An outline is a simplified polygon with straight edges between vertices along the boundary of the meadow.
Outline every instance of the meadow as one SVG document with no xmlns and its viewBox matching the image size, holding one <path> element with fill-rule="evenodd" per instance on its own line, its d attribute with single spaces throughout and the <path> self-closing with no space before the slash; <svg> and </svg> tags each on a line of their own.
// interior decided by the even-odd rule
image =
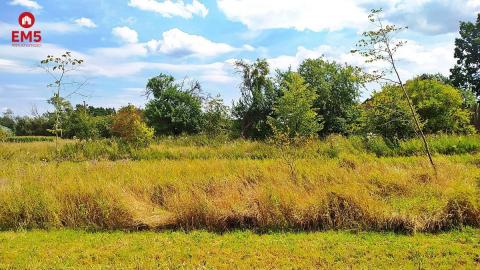
<svg viewBox="0 0 480 270">
<path fill-rule="evenodd" d="M 436 173 L 422 154 L 420 141 L 414 140 L 402 142 L 394 149 L 378 139 L 368 140 L 335 136 L 313 141 L 299 147 L 280 147 L 268 143 L 220 138 L 209 140 L 201 136 L 172 139 L 164 137 L 146 149 L 131 149 L 113 141 L 81 142 L 63 139 L 58 155 L 53 141 L 11 142 L 0 143 L 0 231 L 0 267 L 39 268 L 66 260 L 73 267 L 84 263 L 96 267 L 109 260 L 131 266 L 140 257 L 145 264 L 137 269 L 156 268 L 155 261 L 165 268 L 183 264 L 187 268 L 228 268 L 229 262 L 219 256 L 212 258 L 207 254 L 225 254 L 241 250 L 248 257 L 230 256 L 231 260 L 247 268 L 261 261 L 265 268 L 282 265 L 286 268 L 347 267 L 360 263 L 365 268 L 381 262 L 384 268 L 395 266 L 395 260 L 408 268 L 441 266 L 447 268 L 458 266 L 469 268 L 479 267 L 480 201 L 480 136 L 447 136 L 430 137 L 437 167 Z M 292 260 L 275 258 L 274 253 L 291 253 Z M 92 253 L 97 241 L 106 247 L 101 253 Z M 391 253 L 381 253 L 388 245 L 394 245 Z M 86 249 L 86 258 L 74 253 Z M 69 250 L 70 257 L 66 258 L 62 250 Z M 328 250 L 337 254 L 321 252 L 317 249 Z M 158 247 L 167 248 L 157 255 Z M 182 253 L 174 257 L 169 251 Z M 269 260 L 262 261 L 262 256 L 269 256 Z M 242 249 L 247 245 L 252 245 L 252 249 Z M 303 253 L 310 248 L 313 253 Z"/>
</svg>

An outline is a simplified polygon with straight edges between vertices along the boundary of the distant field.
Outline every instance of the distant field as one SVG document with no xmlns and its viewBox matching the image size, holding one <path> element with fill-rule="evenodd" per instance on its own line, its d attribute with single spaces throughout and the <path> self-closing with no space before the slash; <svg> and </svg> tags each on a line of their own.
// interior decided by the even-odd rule
<svg viewBox="0 0 480 270">
<path fill-rule="evenodd" d="M 92 233 L 67 230 L 16 232 L 0 232 L 0 269 L 320 269 L 480 269 L 480 230 L 468 229 L 461 232 L 456 231 L 434 235 L 426 234 L 419 234 L 412 236 L 376 233 L 325 232 L 309 233 L 282 233 L 256 234 L 249 232 L 234 232 L 223 234 L 217 234 L 199 231 L 189 233 L 177 232 L 139 232 L 135 233 L 113 232 Z"/>
</svg>

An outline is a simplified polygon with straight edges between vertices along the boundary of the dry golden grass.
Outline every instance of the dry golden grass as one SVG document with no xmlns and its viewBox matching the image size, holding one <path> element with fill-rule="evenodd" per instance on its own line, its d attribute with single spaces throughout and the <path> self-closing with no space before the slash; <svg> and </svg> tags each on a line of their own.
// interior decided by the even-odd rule
<svg viewBox="0 0 480 270">
<path fill-rule="evenodd" d="M 17 150 L 23 152 L 13 159 L 6 159 L 0 162 L 0 229 L 37 228 L 54 228 L 58 227 L 100 229 L 157 229 L 174 228 L 224 231 L 241 228 L 246 228 L 258 231 L 281 230 L 314 230 L 343 229 L 406 232 L 433 232 L 466 226 L 480 227 L 480 170 L 475 163 L 479 156 L 437 156 L 438 174 L 432 172 L 424 157 L 392 158 L 378 158 L 368 154 L 341 152 L 336 158 L 320 157 L 294 160 L 294 175 L 284 159 L 222 159 L 216 158 L 130 161 L 46 162 L 35 159 L 48 152 L 48 142 L 17 146 Z"/>
</svg>

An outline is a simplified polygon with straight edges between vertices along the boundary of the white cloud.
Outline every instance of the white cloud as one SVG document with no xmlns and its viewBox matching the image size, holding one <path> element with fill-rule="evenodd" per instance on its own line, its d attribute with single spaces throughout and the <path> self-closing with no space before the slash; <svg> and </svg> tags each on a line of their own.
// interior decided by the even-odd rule
<svg viewBox="0 0 480 270">
<path fill-rule="evenodd" d="M 302 31 L 307 29 L 314 31 L 321 31 L 325 30 L 332 31 L 339 30 L 345 28 L 356 28 L 360 27 L 366 23 L 368 14 L 363 8 L 359 7 L 358 2 L 353 0 L 329 1 L 307 0 L 298 0 L 294 1 L 286 0 L 218 0 L 217 3 L 220 10 L 231 20 L 240 22 L 246 25 L 250 30 L 259 30 L 277 28 L 291 28 Z"/>
<path fill-rule="evenodd" d="M 75 32 L 80 30 L 78 26 L 74 24 L 70 23 L 58 22 L 40 22 L 33 27 L 35 27 L 41 30 L 46 33 L 50 32 L 61 33 L 68 33 Z"/>
<path fill-rule="evenodd" d="M 147 46 L 151 51 L 174 56 L 188 56 L 205 57 L 214 56 L 240 50 L 246 50 L 250 51 L 254 49 L 251 45 L 245 45 L 242 49 L 236 48 L 224 43 L 216 43 L 198 35 L 194 35 L 186 33 L 176 28 L 175 28 L 163 33 L 163 40 L 152 40 L 147 42 Z"/>
<path fill-rule="evenodd" d="M 121 47 L 115 48 L 98 48 L 90 50 L 88 53 L 83 53 L 73 50 L 69 50 L 75 58 L 85 60 L 85 62 L 78 71 L 80 75 L 90 78 L 101 77 L 112 78 L 116 78 L 136 75 L 147 70 L 176 74 L 180 76 L 187 76 L 194 77 L 203 81 L 218 83 L 227 83 L 233 81 L 232 73 L 232 66 L 228 61 L 222 62 L 216 62 L 208 64 L 176 64 L 148 61 L 143 61 L 133 60 L 128 57 L 143 56 L 147 54 L 147 50 L 144 44 L 126 44 Z M 53 44 L 45 43 L 42 46 L 30 51 L 27 55 L 23 49 L 5 45 L 0 45 L 0 72 L 4 73 L 23 74 L 40 74 L 44 71 L 37 67 L 37 63 L 47 55 L 59 55 L 63 53 L 68 49 Z"/>
<path fill-rule="evenodd" d="M 96 28 L 97 26 L 92 20 L 88 18 L 83 17 L 75 20 L 74 21 L 75 23 L 80 26 L 90 28 Z"/>
<path fill-rule="evenodd" d="M 33 9 L 39 9 L 43 8 L 35 1 L 31 0 L 14 0 L 10 2 L 10 5 L 18 5 Z"/>
<path fill-rule="evenodd" d="M 307 49 L 301 46 L 297 48 L 296 54 L 292 56 L 290 55 L 283 55 L 276 57 L 268 59 L 268 61 L 272 68 L 272 70 L 278 69 L 285 70 L 290 67 L 294 70 L 296 70 L 302 61 L 308 58 L 318 58 L 324 56 L 326 52 L 332 51 L 332 47 L 324 45 L 319 47 L 312 50 Z"/>
<path fill-rule="evenodd" d="M 128 43 L 137 43 L 138 41 L 138 33 L 134 30 L 126 26 L 122 26 L 124 27 L 116 27 L 112 29 L 112 34 L 117 37 L 122 41 Z"/>
<path fill-rule="evenodd" d="M 174 16 L 178 16 L 189 19 L 194 15 L 205 17 L 208 13 L 208 9 L 201 3 L 197 0 L 193 0 L 191 4 L 187 4 L 182 1 L 183 0 L 175 1 L 168 0 L 160 2 L 155 0 L 130 0 L 129 6 L 135 7 L 145 11 L 150 11 L 155 12 L 165 17 L 169 18 Z"/>
<path fill-rule="evenodd" d="M 409 26 L 411 30 L 428 34 L 438 34 L 449 33 L 458 31 L 458 21 L 474 20 L 480 9 L 480 1 L 476 0 L 387 0 L 383 1 L 371 0 L 340 0 L 336 1 L 302 0 L 217 0 L 218 7 L 230 20 L 239 22 L 247 26 L 250 30 L 249 34 L 254 34 L 261 30 L 282 28 L 283 29 L 295 29 L 300 31 L 309 30 L 317 32 L 324 31 L 335 31 L 348 28 L 355 29 L 365 29 L 368 22 L 367 17 L 371 9 L 382 7 L 385 11 L 386 19 L 395 23 Z"/>
<path fill-rule="evenodd" d="M 126 59 L 132 57 L 138 57 L 136 56 L 142 57 L 148 55 L 148 50 L 146 44 L 136 43 L 131 43 L 118 47 L 96 48 L 89 51 L 89 53 L 97 56 L 102 57 L 121 59 Z"/>
</svg>

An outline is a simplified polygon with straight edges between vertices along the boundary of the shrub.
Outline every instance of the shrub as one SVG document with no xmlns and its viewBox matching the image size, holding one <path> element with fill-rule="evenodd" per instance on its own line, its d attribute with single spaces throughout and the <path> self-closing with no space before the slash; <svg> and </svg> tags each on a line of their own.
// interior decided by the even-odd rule
<svg viewBox="0 0 480 270">
<path fill-rule="evenodd" d="M 122 139 L 126 142 L 131 144 L 136 147 L 144 147 L 149 145 L 153 139 L 154 131 L 153 129 L 148 127 L 144 121 L 142 112 L 136 108 L 132 105 L 128 105 L 128 106 L 121 108 L 118 112 L 113 118 L 112 129 L 112 133 L 116 136 Z"/>
<path fill-rule="evenodd" d="M 12 131 L 9 129 L 3 126 L 0 126 L 0 140 L 2 140 L 8 137 L 13 135 Z"/>
</svg>

